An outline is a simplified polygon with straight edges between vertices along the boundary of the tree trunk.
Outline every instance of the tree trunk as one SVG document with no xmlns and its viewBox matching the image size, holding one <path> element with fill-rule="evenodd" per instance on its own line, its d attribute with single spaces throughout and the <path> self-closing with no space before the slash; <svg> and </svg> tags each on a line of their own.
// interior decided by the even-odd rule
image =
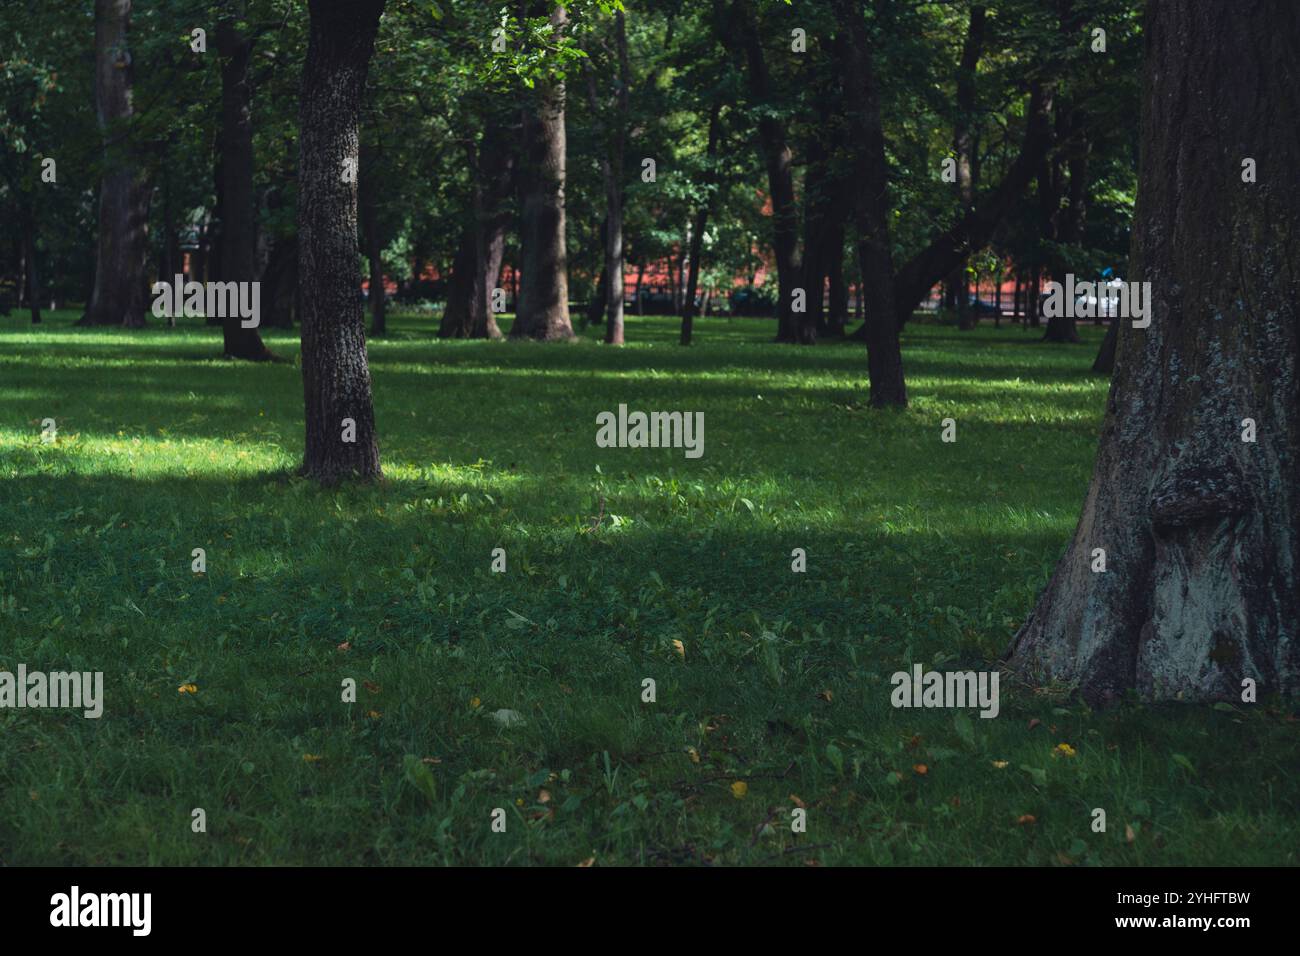
<svg viewBox="0 0 1300 956">
<path fill-rule="evenodd" d="M 624 287 L 623 192 L 624 158 L 629 108 L 628 91 L 630 75 L 624 13 L 620 10 L 615 13 L 615 37 L 619 66 L 619 79 L 615 121 L 616 126 L 604 164 L 607 211 L 604 270 L 606 279 L 607 309 L 605 343 L 621 346 L 624 342 Z"/>
<path fill-rule="evenodd" d="M 451 268 L 448 282 L 446 302 L 441 320 L 438 334 L 440 338 L 471 338 L 473 331 L 473 319 L 477 308 L 480 304 L 475 301 L 482 288 L 477 271 L 477 237 L 473 222 L 464 227 Z"/>
<path fill-rule="evenodd" d="M 841 36 L 837 42 L 846 101 L 849 105 L 849 135 L 854 157 L 854 181 L 857 188 L 856 209 L 859 240 L 858 249 L 863 291 L 866 297 L 864 333 L 867 342 L 871 405 L 876 406 L 906 406 L 908 401 L 902 364 L 896 308 L 891 243 L 889 232 L 888 173 L 879 98 L 867 32 L 860 8 L 850 0 L 835 0 L 834 7 Z"/>
<path fill-rule="evenodd" d="M 251 285 L 257 278 L 254 179 L 254 148 L 249 71 L 253 43 L 237 29 L 234 20 L 244 15 L 244 3 L 229 3 L 225 12 L 230 19 L 220 21 L 216 33 L 216 48 L 221 61 L 221 134 L 218 140 L 221 153 L 222 198 L 221 259 L 222 281 Z M 274 357 L 264 345 L 257 328 L 244 328 L 238 309 L 230 309 L 234 314 L 221 317 L 225 357 L 262 361 Z"/>
<path fill-rule="evenodd" d="M 29 310 L 32 324 L 38 324 L 42 322 L 36 250 L 35 237 L 35 222 L 29 219 L 23 236 L 25 267 L 25 284 Z"/>
<path fill-rule="evenodd" d="M 362 151 L 359 171 L 358 196 L 361 233 L 369 269 L 368 284 L 368 294 L 371 311 L 371 336 L 380 337 L 386 335 L 386 293 L 383 274 L 382 251 L 384 243 L 381 228 L 379 206 L 379 196 L 384 176 L 378 151 L 372 148 L 367 148 Z"/>
<path fill-rule="evenodd" d="M 150 194 L 139 164 L 131 129 L 133 114 L 133 65 L 127 42 L 132 6 L 131 0 L 95 0 L 95 62 L 94 89 L 98 123 L 104 143 L 105 164 L 100 186 L 97 251 L 93 292 L 78 325 L 124 325 L 132 328 L 145 326 L 147 281 L 147 229 Z"/>
<path fill-rule="evenodd" d="M 739 53 L 745 57 L 749 90 L 756 105 L 764 108 L 758 123 L 759 138 L 766 168 L 773 214 L 773 248 L 778 274 L 778 320 L 777 341 L 794 342 L 799 338 L 796 315 L 792 312 L 793 290 L 803 280 L 798 244 L 798 215 L 793 180 L 793 155 L 787 142 L 784 124 L 774 115 L 767 102 L 770 97 L 770 82 L 752 0 L 734 0 L 730 23 L 725 27 L 723 35 L 730 43 L 739 43 Z"/>
<path fill-rule="evenodd" d="M 972 4 L 967 32 L 963 45 L 956 81 L 956 119 L 954 125 L 954 153 L 956 165 L 956 191 L 964 214 L 970 211 L 974 198 L 975 135 L 973 129 L 976 105 L 976 73 L 982 50 L 986 10 L 984 4 Z M 979 315 L 971 307 L 966 278 L 968 255 L 973 249 L 968 248 L 953 271 L 951 280 L 956 284 L 958 294 L 956 304 L 959 330 L 972 330 Z"/>
<path fill-rule="evenodd" d="M 680 345 L 691 345 L 694 317 L 702 311 L 695 308 L 695 299 L 700 273 L 704 234 L 707 226 L 712 205 L 717 178 L 714 166 L 721 133 L 720 115 L 721 111 L 721 101 L 715 101 L 710 111 L 706 156 L 707 168 L 705 175 L 706 196 L 698 208 L 692 228 L 686 294 L 686 307 L 683 311 L 680 338 Z"/>
<path fill-rule="evenodd" d="M 1294 63 L 1300 51 L 1300 22 L 1289 2 L 1224 5 L 1188 0 L 1159 0 L 1146 7 L 1146 51 L 1138 194 L 1131 254 L 1133 280 L 1151 282 L 1149 328 L 1135 329 L 1126 319 L 1118 332 L 1117 359 L 1095 469 L 1075 535 L 1044 593 L 1009 650 L 1010 665 L 1033 680 L 1065 682 L 1094 705 L 1115 700 L 1132 688 L 1144 699 L 1242 700 L 1243 680 L 1255 680 L 1261 694 L 1300 694 L 1300 321 L 1294 288 L 1300 269 L 1300 192 L 1293 187 L 1300 151 L 1296 125 L 1277 122 L 1294 111 L 1294 79 L 1276 64 Z M 1258 163 L 1258 183 L 1240 181 L 1244 144 L 1268 144 L 1251 155 Z M 1092 572 L 1095 548 L 1105 549 L 1106 572 Z M 1243 440 L 1246 419 L 1253 420 L 1257 441 Z"/>
<path fill-rule="evenodd" d="M 357 178 L 344 170 L 355 171 L 359 155 L 358 117 L 366 76 L 385 0 L 310 0 L 310 33 L 301 86 L 298 184 L 299 289 L 306 424 L 304 475 L 328 485 L 347 478 L 374 479 L 381 477 L 366 346 L 357 249 Z"/>
<path fill-rule="evenodd" d="M 525 337 L 543 341 L 572 339 L 574 335 L 569 317 L 565 217 L 566 138 L 565 129 L 565 85 L 562 79 L 550 77 L 537 80 L 535 87 L 536 99 L 523 114 L 525 154 L 521 175 L 525 189 L 521 228 L 522 276 L 517 316 L 510 334 L 512 338 Z M 564 5 L 556 4 L 549 15 L 552 29 L 558 36 L 568 23 Z"/>
</svg>

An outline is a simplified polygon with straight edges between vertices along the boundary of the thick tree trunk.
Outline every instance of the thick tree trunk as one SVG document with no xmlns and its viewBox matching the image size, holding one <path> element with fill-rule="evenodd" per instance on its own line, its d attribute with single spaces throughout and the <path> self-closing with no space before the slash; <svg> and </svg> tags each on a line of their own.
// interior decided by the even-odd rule
<svg viewBox="0 0 1300 956">
<path fill-rule="evenodd" d="M 1229 5 L 1187 0 L 1155 0 L 1146 8 L 1146 56 L 1138 195 L 1132 244 L 1132 280 L 1151 282 L 1150 327 L 1141 330 L 1121 319 L 1116 363 L 1095 470 L 1073 540 L 1034 610 L 1009 649 L 1009 664 L 1036 681 L 1073 685 L 1092 704 L 1113 701 L 1132 688 L 1146 699 L 1241 699 L 1244 679 L 1256 681 L 1261 694 L 1300 694 L 1300 322 L 1294 284 L 1300 272 L 1300 192 L 1294 188 L 1294 171 L 1300 164 L 1300 128 L 1277 119 L 1294 113 L 1294 80 L 1281 65 L 1300 57 L 1300 18 L 1287 0 Z M 1258 183 L 1241 182 L 1241 162 L 1247 155 L 1258 162 Z M 1106 572 L 1093 572 L 1094 549 L 1105 549 Z"/>
<path fill-rule="evenodd" d="M 253 42 L 238 31 L 233 19 L 244 15 L 243 2 L 227 4 L 226 14 L 232 19 L 220 22 L 216 32 L 216 48 L 221 61 L 221 134 L 218 140 L 221 153 L 222 199 L 221 260 L 222 282 L 251 283 L 257 279 L 254 179 L 254 148 L 249 71 Z M 263 362 L 273 357 L 264 344 L 257 328 L 244 328 L 238 310 L 230 310 L 236 314 L 221 317 L 225 356 Z"/>
<path fill-rule="evenodd" d="M 304 475 L 329 485 L 348 478 L 373 479 L 381 476 L 366 346 L 357 249 L 357 178 L 344 170 L 355 170 L 359 155 L 358 116 L 368 68 L 385 0 L 310 0 L 310 34 L 301 87 L 298 184 L 299 284 L 306 425 Z"/>
<path fill-rule="evenodd" d="M 574 335 L 569 315 L 565 218 L 566 141 L 565 124 L 565 85 L 562 79 L 544 78 L 535 82 L 535 100 L 523 114 L 525 155 L 521 171 L 524 198 L 520 240 L 522 249 L 522 279 L 516 319 L 510 333 L 512 339 L 525 337 L 543 341 L 572 339 Z M 558 36 L 568 23 L 564 5 L 556 4 L 549 15 L 552 29 Z"/>
<path fill-rule="evenodd" d="M 98 236 L 94 288 L 79 325 L 121 325 L 137 327 L 145 326 L 147 282 L 147 229 L 150 193 L 139 164 L 130 128 L 133 115 L 133 67 L 128 42 L 132 0 L 95 0 L 95 64 L 94 89 L 98 123 L 104 142 L 105 164 L 101 181 L 98 212 Z"/>
<path fill-rule="evenodd" d="M 477 270 L 477 239 L 475 225 L 471 222 L 465 226 L 451 267 L 445 304 L 438 334 L 440 338 L 471 338 L 473 333 L 473 319 L 479 304 L 475 299 L 481 292 L 482 287 Z"/>
<path fill-rule="evenodd" d="M 867 345 L 871 405 L 876 406 L 906 406 L 908 401 L 902 364 L 894 286 L 887 189 L 888 173 L 878 91 L 868 37 L 860 8 L 850 0 L 835 0 L 834 7 L 841 36 L 837 45 L 841 58 L 841 72 L 848 109 L 849 134 L 854 156 L 854 181 L 858 190 L 855 202 L 859 237 L 858 252 L 864 294 L 866 298 L 864 332 Z"/>
</svg>

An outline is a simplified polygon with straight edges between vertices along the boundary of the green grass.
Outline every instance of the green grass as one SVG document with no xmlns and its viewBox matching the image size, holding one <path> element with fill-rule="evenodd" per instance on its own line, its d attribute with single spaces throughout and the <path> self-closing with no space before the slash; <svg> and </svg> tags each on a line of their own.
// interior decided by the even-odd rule
<svg viewBox="0 0 1300 956">
<path fill-rule="evenodd" d="M 1088 480 L 1107 384 L 1088 372 L 1100 334 L 1089 325 L 1081 347 L 1042 346 L 1032 331 L 910 326 L 903 344 L 913 406 L 899 413 L 866 408 L 865 353 L 856 344 L 798 348 L 770 344 L 771 322 L 700 320 L 697 347 L 677 348 L 675 320 L 628 318 L 629 347 L 433 341 L 428 319 L 401 318 L 370 350 L 385 483 L 323 492 L 291 475 L 302 451 L 301 377 L 295 364 L 252 366 L 218 360 L 215 333 L 196 325 L 140 332 L 79 330 L 60 312 L 33 333 L 18 314 L 0 323 L 0 669 L 103 670 L 106 702 L 100 721 L 65 711 L 0 710 L 0 864 L 575 864 L 594 857 L 598 864 L 1296 864 L 1300 739 L 1285 707 L 1123 706 L 1098 714 L 1040 689 L 1004 686 L 1000 717 L 891 708 L 889 676 L 915 662 L 941 669 L 990 666 L 1026 614 L 1072 531 Z M 597 449 L 595 415 L 623 402 L 635 409 L 704 411 L 705 457 L 689 461 L 679 449 Z M 806 834 L 790 832 L 794 796 L 808 807 Z M 294 334 L 270 334 L 276 352 L 296 357 Z M 807 549 L 808 573 L 790 572 L 794 547 Z M 489 572 L 494 547 L 508 553 L 507 574 Z M 340 702 L 345 677 L 358 681 L 358 703 Z M 207 574 L 191 573 L 193 548 L 206 549 Z M 207 833 L 190 831 L 194 807 L 207 811 Z M 946 417 L 957 420 L 957 443 L 939 441 Z M 490 832 L 494 807 L 506 809 L 507 832 Z M 640 702 L 645 677 L 657 681 L 657 703 Z M 1094 807 L 1107 810 L 1107 832 L 1090 830 Z M 57 419 L 57 441 L 40 442 L 45 417 Z M 524 722 L 504 728 L 491 715 L 516 710 Z"/>
</svg>

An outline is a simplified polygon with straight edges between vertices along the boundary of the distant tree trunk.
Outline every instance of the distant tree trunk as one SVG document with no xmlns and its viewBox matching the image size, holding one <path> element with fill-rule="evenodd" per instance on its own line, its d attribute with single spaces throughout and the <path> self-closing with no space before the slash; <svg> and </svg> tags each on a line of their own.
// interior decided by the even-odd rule
<svg viewBox="0 0 1300 956">
<path fill-rule="evenodd" d="M 249 71 L 253 43 L 237 29 L 235 21 L 245 15 L 243 0 L 227 3 L 224 12 L 228 18 L 219 22 L 216 32 L 216 49 L 221 61 L 221 134 L 218 139 L 221 156 L 222 195 L 221 264 L 223 282 L 250 283 L 256 280 L 256 231 L 254 181 L 254 148 Z M 263 362 L 273 357 L 264 345 L 257 328 L 244 328 L 237 309 L 232 309 L 233 314 L 221 317 L 225 356 Z"/>
<path fill-rule="evenodd" d="M 347 167 L 355 171 L 359 158 L 358 117 L 366 76 L 385 0 L 311 0 L 309 41 L 300 89 L 298 201 L 299 269 L 303 373 L 306 415 L 306 440 L 303 474 L 327 485 L 349 478 L 368 480 L 381 477 L 366 346 L 357 249 L 357 177 L 345 174 Z"/>
<path fill-rule="evenodd" d="M 1039 179 L 1039 189 L 1049 207 L 1044 212 L 1048 230 L 1046 237 L 1062 246 L 1078 241 L 1082 233 L 1082 209 L 1073 207 L 1062 211 L 1060 201 L 1065 192 L 1064 173 L 1065 159 L 1059 154 L 1043 164 Z M 1080 342 L 1073 302 L 1064 303 L 1059 315 L 1049 317 L 1043 340 L 1051 342 L 1076 343 Z M 1071 142 L 1074 129 L 1080 118 L 1072 102 L 1064 96 L 1057 101 L 1057 142 L 1070 143 L 1070 148 L 1077 151 L 1078 147 Z M 1062 37 L 1075 36 L 1081 24 L 1073 9 L 1073 0 L 1056 0 Z M 1048 258 L 1052 281 L 1065 285 L 1068 265 L 1058 251 Z M 1078 219 L 1079 236 L 1072 235 L 1076 215 Z M 1074 186 L 1086 189 L 1086 183 L 1082 180 Z M 1050 169 L 1050 178 L 1044 184 L 1044 176 Z M 1076 162 L 1072 168 L 1080 171 Z"/>
<path fill-rule="evenodd" d="M 292 329 L 297 302 L 297 281 L 296 277 L 298 253 L 296 235 L 273 241 L 261 279 L 261 297 L 263 312 L 262 326 Z"/>
<path fill-rule="evenodd" d="M 521 171 L 524 188 L 524 199 L 521 229 L 522 277 L 517 316 L 510 334 L 512 338 L 525 337 L 543 341 L 573 339 L 568 303 L 567 259 L 565 240 L 565 85 L 563 79 L 541 78 L 535 84 L 536 99 L 524 113 L 525 159 Z M 568 20 L 564 6 L 557 3 L 550 12 L 550 24 L 557 35 L 563 32 Z"/>
<path fill-rule="evenodd" d="M 477 307 L 476 296 L 482 293 L 477 270 L 477 241 L 475 225 L 471 222 L 464 227 L 452 264 L 447 284 L 447 294 L 438 334 L 440 338 L 471 338 L 473 331 L 473 320 Z"/>
<path fill-rule="evenodd" d="M 607 287 L 608 277 L 606 271 L 602 268 L 599 275 L 592 299 L 589 301 L 584 319 L 585 325 L 603 324 L 607 297 Z M 604 249 L 603 232 L 601 245 Z"/>
<path fill-rule="evenodd" d="M 976 92 L 976 72 L 982 51 L 986 10 L 984 5 L 976 3 L 971 6 L 969 21 L 958 70 L 956 88 L 956 121 L 954 125 L 954 150 L 956 165 L 956 190 L 964 214 L 970 211 L 974 200 L 975 178 L 974 171 L 976 138 L 973 128 L 977 103 Z M 964 256 L 951 275 L 958 292 L 956 306 L 959 330 L 972 330 L 978 321 L 978 313 L 971 307 L 967 284 L 968 256 Z"/>
<path fill-rule="evenodd" d="M 1294 285 L 1300 270 L 1300 191 L 1294 189 L 1300 142 L 1295 125 L 1278 126 L 1278 117 L 1294 113 L 1295 79 L 1277 64 L 1294 63 L 1300 53 L 1300 22 L 1291 3 L 1214 4 L 1190 0 L 1159 0 L 1146 6 L 1144 32 L 1146 51 L 1138 188 L 1131 250 L 1132 279 L 1152 283 L 1148 329 L 1120 323 L 1115 367 L 1095 469 L 1074 538 L 1009 652 L 1009 665 L 1037 683 L 1056 681 L 1075 688 L 1093 706 L 1117 700 L 1131 689 L 1147 700 L 1243 700 L 1243 681 L 1255 681 L 1261 696 L 1300 694 L 1300 316 Z M 1239 160 L 1243 144 L 1268 143 L 1257 155 L 1258 183 L 1241 182 Z M 1094 571 L 1097 548 L 1105 550 L 1105 573 Z"/>
<path fill-rule="evenodd" d="M 34 217 L 29 217 L 23 232 L 23 238 L 25 269 L 25 283 L 29 310 L 32 324 L 38 324 L 42 323 L 37 257 L 35 238 L 36 227 Z"/>
<path fill-rule="evenodd" d="M 759 139 L 766 168 L 773 213 L 773 248 L 778 274 L 777 342 L 795 342 L 799 340 L 797 316 L 792 312 L 793 290 L 802 280 L 802 267 L 798 244 L 798 217 L 793 176 L 793 155 L 787 141 L 785 127 L 770 109 L 764 109 L 758 121 Z M 756 104 L 767 107 L 771 94 L 770 81 L 752 0 L 734 0 L 731 12 L 731 22 L 725 26 L 722 34 L 745 59 L 750 94 Z"/>
<path fill-rule="evenodd" d="M 831 232 L 826 254 L 827 258 L 829 293 L 829 314 L 823 328 L 819 329 L 819 334 L 834 338 L 842 338 L 845 334 L 848 318 L 847 288 L 845 281 L 843 265 L 845 234 L 843 218 L 841 214 Z"/>
<path fill-rule="evenodd" d="M 624 15 L 620 9 L 615 15 L 615 40 L 619 66 L 619 79 L 614 122 L 616 127 L 604 162 L 607 211 L 604 270 L 606 281 L 607 308 L 605 343 L 621 346 L 624 342 L 624 295 L 623 190 L 624 158 L 629 109 L 629 94 L 630 72 Z"/>
<path fill-rule="evenodd" d="M 894 288 L 894 277 L 889 229 L 888 174 L 879 97 L 869 43 L 861 8 L 851 0 L 833 0 L 839 35 L 837 46 L 841 59 L 840 70 L 848 106 L 849 135 L 854 157 L 854 181 L 858 190 L 855 203 L 859 238 L 858 251 L 863 290 L 868 299 L 865 308 L 865 333 L 872 406 L 906 406 L 908 402 L 902 364 Z"/>
<path fill-rule="evenodd" d="M 379 212 L 381 186 L 385 176 L 379 151 L 373 147 L 363 148 L 360 157 L 358 177 L 358 197 L 361 234 L 369 269 L 368 284 L 368 299 L 371 310 L 370 336 L 379 337 L 386 335 L 386 292 L 384 282 L 382 257 L 383 241 Z"/>
<path fill-rule="evenodd" d="M 147 229 L 150 193 L 140 166 L 131 129 L 133 114 L 133 65 L 128 40 L 132 0 L 95 0 L 95 64 L 94 89 L 98 123 L 104 143 L 105 165 L 100 184 L 97 251 L 93 292 L 78 325 L 122 325 L 135 328 L 145 326 L 147 282 Z"/>
<path fill-rule="evenodd" d="M 646 268 L 646 260 L 643 258 L 638 264 L 637 279 L 635 289 L 635 298 L 636 314 L 641 317 L 644 313 L 644 304 L 642 296 L 642 286 L 644 275 Z"/>
<path fill-rule="evenodd" d="M 706 196 L 697 209 L 691 233 L 691 246 L 689 254 L 689 267 L 686 286 L 686 305 L 682 317 L 680 336 L 680 344 L 684 346 L 692 343 L 694 317 L 702 311 L 695 308 L 695 300 L 700 274 L 704 235 L 709 219 L 717 179 L 714 165 L 721 135 L 720 115 L 721 111 L 721 101 L 715 101 L 710 111 L 706 157 L 707 168 L 705 174 Z"/>
</svg>

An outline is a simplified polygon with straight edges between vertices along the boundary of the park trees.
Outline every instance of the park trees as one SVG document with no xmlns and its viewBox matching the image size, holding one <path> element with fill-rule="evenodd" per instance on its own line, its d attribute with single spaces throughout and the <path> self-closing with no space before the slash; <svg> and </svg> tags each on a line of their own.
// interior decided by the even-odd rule
<svg viewBox="0 0 1300 956">
<path fill-rule="evenodd" d="M 1300 196 L 1292 186 L 1300 149 L 1295 125 L 1276 121 L 1294 110 L 1295 90 L 1278 64 L 1293 63 L 1300 52 L 1300 19 L 1292 5 L 1280 2 L 1228 6 L 1184 0 L 1159 0 L 1148 5 L 1138 194 L 1131 261 L 1133 279 L 1151 283 L 1152 315 L 1149 328 L 1118 327 L 1113 378 L 1094 473 L 1075 534 L 1040 599 L 1009 650 L 1009 663 L 1038 680 L 1068 682 L 1092 702 L 1112 701 L 1131 689 L 1150 699 L 1238 698 L 1246 681 L 1282 694 L 1300 690 L 1300 337 L 1294 278 L 1300 270 Z"/>
</svg>

